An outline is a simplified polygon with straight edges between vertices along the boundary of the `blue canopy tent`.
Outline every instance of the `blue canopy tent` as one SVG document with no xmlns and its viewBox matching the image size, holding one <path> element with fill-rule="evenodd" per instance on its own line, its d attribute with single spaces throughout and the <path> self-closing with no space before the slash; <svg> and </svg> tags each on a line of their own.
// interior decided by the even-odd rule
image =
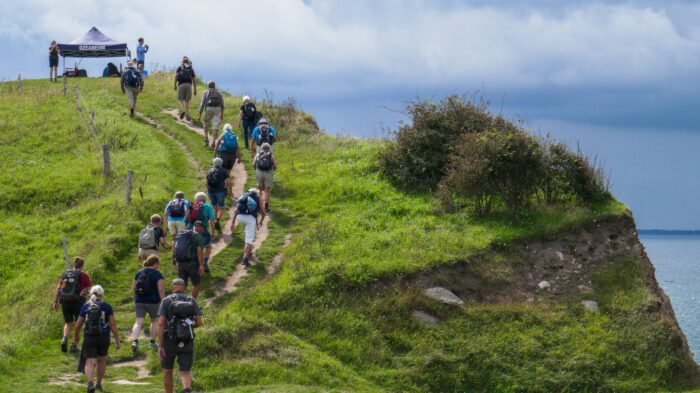
<svg viewBox="0 0 700 393">
<path fill-rule="evenodd" d="M 63 57 L 64 74 L 65 72 L 65 57 L 91 58 L 112 57 L 119 57 L 124 56 L 130 58 L 130 53 L 126 43 L 121 43 L 110 38 L 105 35 L 93 26 L 87 33 L 68 44 L 57 44 Z"/>
</svg>

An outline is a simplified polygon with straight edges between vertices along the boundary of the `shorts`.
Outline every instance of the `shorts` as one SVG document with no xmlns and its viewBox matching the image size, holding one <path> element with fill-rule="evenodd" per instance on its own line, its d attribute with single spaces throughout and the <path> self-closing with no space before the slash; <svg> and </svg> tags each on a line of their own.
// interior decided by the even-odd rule
<svg viewBox="0 0 700 393">
<path fill-rule="evenodd" d="M 137 66 L 140 65 L 144 65 L 145 67 L 145 61 L 143 60 L 138 60 L 137 62 Z"/>
<path fill-rule="evenodd" d="M 204 117 L 203 126 L 207 128 L 211 127 L 212 131 L 213 130 L 218 132 L 221 121 L 221 107 L 206 107 L 204 113 Z"/>
<path fill-rule="evenodd" d="M 145 318 L 146 314 L 148 314 L 152 322 L 158 319 L 158 315 L 159 303 L 135 303 L 135 310 L 136 318 Z"/>
<path fill-rule="evenodd" d="M 182 101 L 189 102 L 191 101 L 192 93 L 192 84 L 190 83 L 182 83 L 178 85 L 177 93 L 178 95 L 178 101 Z"/>
<path fill-rule="evenodd" d="M 129 105 L 132 106 L 136 104 L 138 93 L 139 95 L 139 90 L 140 89 L 136 88 L 127 87 L 125 90 L 125 94 L 126 94 Z"/>
<path fill-rule="evenodd" d="M 225 208 L 226 191 L 222 191 L 224 192 L 209 192 L 208 195 L 212 206 L 214 207 Z"/>
<path fill-rule="evenodd" d="M 138 256 L 142 261 L 147 259 L 149 256 L 154 255 L 158 255 L 158 250 L 156 249 L 145 249 L 139 248 Z"/>
<path fill-rule="evenodd" d="M 59 59 L 59 57 L 57 56 L 50 56 L 49 59 L 50 68 L 58 67 Z"/>
<path fill-rule="evenodd" d="M 200 284 L 201 278 L 199 271 L 199 263 L 178 263 L 177 270 L 178 278 L 184 279 L 186 286 L 188 283 L 188 279 L 191 279 L 192 284 L 196 286 Z"/>
<path fill-rule="evenodd" d="M 180 372 L 190 372 L 193 362 L 193 354 L 194 342 L 192 341 L 185 343 L 182 348 L 176 343 L 171 342 L 170 340 L 166 338 L 163 343 L 163 347 L 165 351 L 165 356 L 161 363 L 161 368 L 170 370 L 174 368 L 175 357 L 177 357 L 178 364 Z"/>
<path fill-rule="evenodd" d="M 185 221 L 179 221 L 169 220 L 168 223 L 168 231 L 169 229 L 171 235 L 174 237 L 180 232 L 186 229 L 187 227 Z"/>
<path fill-rule="evenodd" d="M 78 319 L 80 311 L 84 303 L 82 302 L 67 302 L 61 304 L 62 311 L 65 323 L 74 323 Z"/>
<path fill-rule="evenodd" d="M 273 184 L 273 172 L 272 170 L 266 171 L 260 170 L 256 170 L 256 176 L 257 186 L 260 188 L 271 188 Z"/>
<path fill-rule="evenodd" d="M 222 168 L 227 169 L 229 172 L 233 167 L 234 166 L 237 159 L 237 153 L 227 152 L 223 151 L 219 151 L 218 153 L 219 157 L 223 160 Z"/>
<path fill-rule="evenodd" d="M 108 355 L 108 351 L 110 344 L 110 336 L 99 336 L 85 335 L 84 342 L 82 348 L 82 353 L 85 358 L 91 358 L 104 357 Z"/>
<path fill-rule="evenodd" d="M 201 235 L 203 237 L 204 241 L 204 243 L 203 248 L 210 247 L 211 245 L 211 234 L 206 226 Z"/>
<path fill-rule="evenodd" d="M 246 214 L 242 215 L 240 213 L 237 217 L 240 224 L 244 226 L 245 240 L 245 244 L 254 244 L 255 235 L 257 223 L 257 217 L 252 215 Z"/>
</svg>

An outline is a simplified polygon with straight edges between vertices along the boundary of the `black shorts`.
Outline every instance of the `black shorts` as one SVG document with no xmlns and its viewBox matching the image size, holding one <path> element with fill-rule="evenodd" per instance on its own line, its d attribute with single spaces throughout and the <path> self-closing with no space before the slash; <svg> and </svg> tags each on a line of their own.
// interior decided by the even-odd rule
<svg viewBox="0 0 700 393">
<path fill-rule="evenodd" d="M 221 151 L 219 152 L 219 156 L 223 161 L 223 165 L 222 163 L 223 168 L 224 168 L 230 171 L 233 167 L 236 161 L 237 157 L 237 153 L 234 153 Z"/>
<path fill-rule="evenodd" d="M 145 65 L 144 62 L 145 61 L 137 61 L 137 66 L 140 65 Z"/>
<path fill-rule="evenodd" d="M 192 341 L 186 343 L 185 342 L 181 348 L 177 343 L 172 343 L 169 339 L 165 338 L 163 343 L 163 347 L 165 351 L 165 356 L 161 363 L 161 367 L 164 369 L 173 369 L 174 367 L 175 358 L 177 357 L 178 367 L 179 365 L 179 371 L 184 372 L 190 371 L 193 363 L 193 354 L 194 342 Z"/>
<path fill-rule="evenodd" d="M 80 302 L 69 302 L 65 303 L 62 303 L 61 306 L 64 319 L 65 323 L 72 323 L 77 321 L 81 309 L 84 303 Z"/>
<path fill-rule="evenodd" d="M 178 277 L 184 280 L 186 285 L 188 285 L 188 279 L 191 279 L 193 285 L 199 285 L 201 277 L 199 273 L 199 263 L 178 263 L 178 270 L 177 268 Z"/>
<path fill-rule="evenodd" d="M 82 348 L 84 358 L 91 358 L 102 357 L 107 356 L 110 343 L 110 336 L 96 336 L 86 335 L 84 341 Z"/>
<path fill-rule="evenodd" d="M 50 68 L 57 67 L 58 67 L 59 60 L 58 56 L 50 56 L 49 58 Z"/>
</svg>

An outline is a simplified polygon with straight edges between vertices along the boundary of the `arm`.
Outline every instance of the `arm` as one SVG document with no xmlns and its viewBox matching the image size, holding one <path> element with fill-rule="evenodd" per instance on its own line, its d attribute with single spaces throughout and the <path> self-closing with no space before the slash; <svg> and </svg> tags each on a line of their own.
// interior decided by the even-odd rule
<svg viewBox="0 0 700 393">
<path fill-rule="evenodd" d="M 220 119 L 223 120 L 224 110 L 223 98 L 222 96 L 221 111 Z"/>
<path fill-rule="evenodd" d="M 202 320 L 200 315 L 197 315 L 195 319 L 195 323 L 194 328 L 198 328 L 198 327 L 202 326 Z"/>
<path fill-rule="evenodd" d="M 84 322 L 84 317 L 80 316 L 77 320 L 75 324 L 73 339 L 73 343 L 77 345 L 77 344 L 80 340 L 80 331 L 82 326 Z"/>
<path fill-rule="evenodd" d="M 135 299 L 136 296 L 135 289 L 136 280 L 133 280 L 132 284 L 131 291 Z"/>
<path fill-rule="evenodd" d="M 167 244 L 166 237 L 164 236 L 160 238 L 160 241 L 162 248 L 166 249 L 169 248 Z"/>
<path fill-rule="evenodd" d="M 230 195 L 233 196 L 232 189 L 232 184 L 229 178 L 226 178 L 225 183 L 226 181 L 226 187 Z"/>
<path fill-rule="evenodd" d="M 159 292 L 160 299 L 164 299 L 165 297 L 164 279 L 160 279 L 157 284 L 158 294 Z"/>
<path fill-rule="evenodd" d="M 276 159 L 273 153 L 271 156 L 273 165 L 273 169 L 276 170 L 277 170 L 277 166 Z"/>
<path fill-rule="evenodd" d="M 177 72 L 175 73 L 174 82 L 174 90 L 177 91 L 178 85 L 177 80 L 177 76 L 178 78 Z"/>
<path fill-rule="evenodd" d="M 217 156 L 218 150 L 220 147 L 222 142 L 223 136 L 223 132 L 222 135 L 216 141 L 214 149 L 213 158 L 216 158 Z"/>
<path fill-rule="evenodd" d="M 212 230 L 211 233 L 211 240 L 214 241 L 217 239 L 215 227 L 215 220 L 216 219 L 212 218 L 210 219 L 209 220 L 209 225 Z"/>
<path fill-rule="evenodd" d="M 207 94 L 206 90 L 204 94 L 203 92 L 202 98 L 199 109 L 199 114 L 200 120 L 203 111 L 205 107 L 205 102 L 207 95 Z"/>
<path fill-rule="evenodd" d="M 204 270 L 203 261 L 203 251 L 202 247 L 197 247 L 197 255 L 199 266 L 199 274 L 202 275 Z"/>
<path fill-rule="evenodd" d="M 167 236 L 167 232 L 168 226 L 167 226 L 169 215 L 170 215 L 168 211 L 166 210 L 164 214 L 164 218 L 163 222 L 166 224 L 163 227 L 164 234 Z"/>
<path fill-rule="evenodd" d="M 120 348 L 120 339 L 119 334 L 114 316 L 114 314 L 113 314 L 109 316 L 109 323 L 111 330 L 114 335 L 115 339 L 115 345 L 117 350 L 121 349 Z"/>
<path fill-rule="evenodd" d="M 62 281 L 59 281 L 59 284 L 56 290 L 53 306 L 53 310 L 56 311 L 58 311 L 58 299 L 60 292 Z"/>
<path fill-rule="evenodd" d="M 261 216 L 260 221 L 257 226 L 258 228 L 258 230 L 263 223 L 266 216 L 265 209 L 261 208 L 258 210 L 261 212 Z"/>
<path fill-rule="evenodd" d="M 196 78 L 193 73 L 192 79 L 193 91 L 194 96 L 198 95 L 197 94 L 197 87 Z"/>
<path fill-rule="evenodd" d="M 241 157 L 240 147 L 241 146 L 237 145 L 237 162 L 240 164 L 242 162 Z"/>
<path fill-rule="evenodd" d="M 243 112 L 243 110 L 240 110 L 239 113 L 238 119 L 237 128 L 241 128 Z"/>
<path fill-rule="evenodd" d="M 231 226 L 230 228 L 232 233 L 233 232 L 235 227 L 237 215 L 238 215 L 238 211 L 236 210 L 234 213 Z"/>
<path fill-rule="evenodd" d="M 165 351 L 163 345 L 164 336 L 164 332 L 166 324 L 166 317 L 164 316 L 160 316 L 158 322 L 158 354 L 161 361 L 165 358 Z"/>
<path fill-rule="evenodd" d="M 123 94 L 125 94 L 125 78 L 126 74 L 124 71 L 121 76 L 121 89 Z"/>
</svg>

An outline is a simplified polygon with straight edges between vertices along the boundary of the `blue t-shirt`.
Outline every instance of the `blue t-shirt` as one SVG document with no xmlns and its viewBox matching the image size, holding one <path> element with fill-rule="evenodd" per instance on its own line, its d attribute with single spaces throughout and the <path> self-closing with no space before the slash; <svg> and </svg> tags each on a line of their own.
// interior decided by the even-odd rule
<svg viewBox="0 0 700 393">
<path fill-rule="evenodd" d="M 186 221 L 187 210 L 188 212 L 189 210 L 189 202 L 186 200 L 184 200 L 185 212 L 185 216 L 181 217 L 174 217 L 171 215 L 168 216 L 168 221 L 182 221 L 182 222 Z M 167 213 L 171 213 L 170 208 L 173 201 L 170 201 L 166 207 L 165 210 Z"/>
<path fill-rule="evenodd" d="M 257 141 L 255 142 L 258 142 L 259 130 L 259 126 L 256 126 L 253 131 L 251 137 Z M 271 136 L 275 136 L 277 135 L 276 132 L 273 127 L 269 126 Z M 274 142 L 271 137 L 269 143 L 272 147 L 272 145 Z"/>
<path fill-rule="evenodd" d="M 152 292 L 150 296 L 142 297 L 137 294 L 135 296 L 135 303 L 145 303 L 156 304 L 160 302 L 160 296 L 158 290 L 158 281 L 159 281 L 165 278 L 158 270 L 150 268 L 144 268 L 136 273 L 134 278 L 135 282 L 139 278 L 141 274 L 150 274 L 149 278 Z"/>
<path fill-rule="evenodd" d="M 102 323 L 100 331 L 101 331 L 101 336 L 110 336 L 109 323 L 109 317 L 114 314 L 112 306 L 103 301 L 99 304 L 102 310 Z M 86 318 L 86 312 L 91 303 L 87 302 L 82 306 L 79 315 L 81 317 Z M 86 335 L 87 325 L 84 323 L 84 338 Z"/>
<path fill-rule="evenodd" d="M 145 61 L 145 53 L 149 50 L 143 45 L 139 44 L 136 48 L 136 55 L 137 61 Z"/>
</svg>

